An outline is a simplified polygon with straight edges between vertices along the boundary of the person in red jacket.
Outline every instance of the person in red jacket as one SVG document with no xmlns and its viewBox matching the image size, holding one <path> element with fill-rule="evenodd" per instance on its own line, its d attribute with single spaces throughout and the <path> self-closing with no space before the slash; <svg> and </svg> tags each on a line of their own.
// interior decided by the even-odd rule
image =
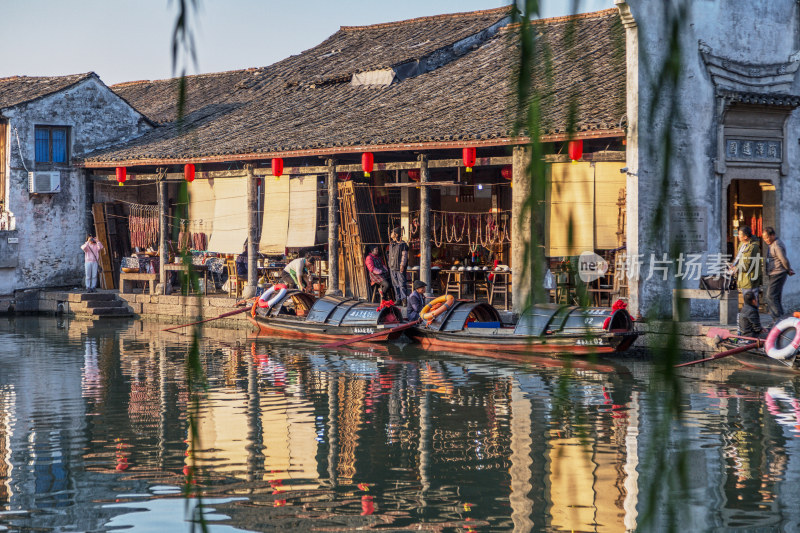
<svg viewBox="0 0 800 533">
<path fill-rule="evenodd" d="M 381 296 L 381 301 L 387 299 L 387 295 L 391 285 L 388 268 L 387 268 L 379 254 L 379 246 L 372 246 L 369 253 L 365 259 L 365 265 L 369 273 L 370 287 L 378 285 Z"/>
</svg>

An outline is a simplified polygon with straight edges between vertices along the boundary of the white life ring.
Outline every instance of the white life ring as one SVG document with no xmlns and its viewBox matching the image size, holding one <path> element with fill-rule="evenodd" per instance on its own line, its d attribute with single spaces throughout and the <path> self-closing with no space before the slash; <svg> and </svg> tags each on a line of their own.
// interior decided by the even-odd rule
<svg viewBox="0 0 800 533">
<path fill-rule="evenodd" d="M 273 306 L 285 296 L 287 289 L 284 284 L 275 284 L 264 292 L 259 299 L 258 307 L 271 309 Z"/>
<path fill-rule="evenodd" d="M 800 347 L 800 318 L 792 317 L 788 317 L 776 324 L 769 333 L 765 345 L 765 350 L 768 356 L 774 359 L 782 360 L 786 360 L 794 356 Z M 789 344 L 782 348 L 777 348 L 777 340 L 783 332 L 791 328 L 795 328 L 795 336 Z"/>
</svg>

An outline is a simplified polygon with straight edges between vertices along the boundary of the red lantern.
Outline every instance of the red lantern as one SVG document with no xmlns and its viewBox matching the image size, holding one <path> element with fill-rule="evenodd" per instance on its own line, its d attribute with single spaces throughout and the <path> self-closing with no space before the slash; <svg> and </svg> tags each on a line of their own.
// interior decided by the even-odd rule
<svg viewBox="0 0 800 533">
<path fill-rule="evenodd" d="M 337 173 L 337 177 L 339 181 L 348 181 L 352 178 L 351 173 L 347 173 L 341 172 L 342 173 Z"/>
<path fill-rule="evenodd" d="M 513 177 L 513 168 L 511 165 L 507 165 L 503 167 L 502 166 L 501 173 L 502 178 L 508 181 L 511 181 Z"/>
<path fill-rule="evenodd" d="M 374 167 L 374 158 L 373 154 L 369 152 L 362 153 L 362 166 L 365 176 L 369 177 Z"/>
<path fill-rule="evenodd" d="M 476 149 L 472 147 L 463 148 L 462 154 L 463 162 L 466 168 L 466 172 L 472 172 L 472 167 L 474 167 L 476 162 Z"/>
<path fill-rule="evenodd" d="M 126 180 L 126 174 L 127 176 L 126 168 L 124 167 L 117 167 L 116 170 L 116 178 L 120 186 L 122 186 Z"/>
<path fill-rule="evenodd" d="M 568 154 L 570 159 L 574 162 L 582 158 L 583 152 L 583 140 L 575 140 L 569 142 L 568 147 Z"/>
<path fill-rule="evenodd" d="M 421 173 L 420 169 L 412 169 L 408 170 L 408 178 L 412 181 L 416 182 L 420 181 Z"/>
<path fill-rule="evenodd" d="M 184 172 L 185 180 L 189 183 L 193 182 L 195 178 L 195 166 L 192 164 L 186 164 L 184 167 Z"/>
<path fill-rule="evenodd" d="M 273 158 L 271 161 L 272 171 L 274 177 L 278 178 L 282 175 L 284 166 L 282 158 Z"/>
</svg>

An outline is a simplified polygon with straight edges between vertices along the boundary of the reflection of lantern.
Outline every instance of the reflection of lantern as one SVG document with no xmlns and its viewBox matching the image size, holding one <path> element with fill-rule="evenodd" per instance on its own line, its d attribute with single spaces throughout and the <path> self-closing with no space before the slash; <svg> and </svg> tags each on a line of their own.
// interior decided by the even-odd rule
<svg viewBox="0 0 800 533">
<path fill-rule="evenodd" d="M 366 177 L 369 177 L 374 167 L 374 158 L 373 154 L 369 152 L 362 153 L 362 168 Z"/>
<path fill-rule="evenodd" d="M 120 186 L 122 186 L 126 180 L 126 168 L 124 167 L 117 167 L 116 170 L 116 178 Z"/>
<path fill-rule="evenodd" d="M 282 158 L 273 158 L 271 162 L 273 176 L 278 178 L 282 175 L 284 166 Z"/>
<path fill-rule="evenodd" d="M 501 175 L 505 180 L 510 181 L 512 180 L 513 176 L 513 168 L 511 165 L 507 165 L 501 168 Z"/>
<path fill-rule="evenodd" d="M 412 181 L 416 182 L 420 181 L 421 173 L 420 169 L 411 169 L 409 170 L 408 171 L 408 178 Z"/>
<path fill-rule="evenodd" d="M 193 182 L 195 178 L 195 166 L 192 164 L 186 164 L 184 167 L 184 172 L 185 180 L 189 183 Z"/>
<path fill-rule="evenodd" d="M 474 167 L 476 162 L 476 149 L 471 147 L 467 147 L 462 149 L 462 156 L 463 162 L 466 168 L 466 172 L 472 172 L 472 167 Z"/>
<path fill-rule="evenodd" d="M 583 153 L 583 140 L 575 140 L 569 142 L 568 147 L 568 154 L 570 159 L 574 162 L 582 158 Z"/>
</svg>

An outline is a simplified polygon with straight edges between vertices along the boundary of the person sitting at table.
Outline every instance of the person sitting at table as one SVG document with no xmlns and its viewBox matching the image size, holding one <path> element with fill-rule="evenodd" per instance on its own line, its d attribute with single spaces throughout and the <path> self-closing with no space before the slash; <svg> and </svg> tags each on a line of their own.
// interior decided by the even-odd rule
<svg viewBox="0 0 800 533">
<path fill-rule="evenodd" d="M 425 304 L 425 296 L 424 294 L 427 284 L 417 279 L 413 284 L 413 290 L 407 299 L 407 320 L 410 322 L 418 320 L 420 317 L 419 313 Z"/>
<path fill-rule="evenodd" d="M 314 262 L 313 258 L 300 257 L 287 264 L 281 276 L 281 282 L 286 285 L 288 289 L 298 289 L 304 292 L 310 292 L 311 288 L 311 284 L 309 283 L 310 275 L 314 267 Z"/>
<path fill-rule="evenodd" d="M 381 301 L 387 300 L 388 291 L 392 288 L 388 269 L 379 254 L 380 250 L 378 245 L 370 247 L 370 252 L 365 259 L 365 265 L 369 273 L 370 288 L 377 285 L 381 296 Z"/>
</svg>

